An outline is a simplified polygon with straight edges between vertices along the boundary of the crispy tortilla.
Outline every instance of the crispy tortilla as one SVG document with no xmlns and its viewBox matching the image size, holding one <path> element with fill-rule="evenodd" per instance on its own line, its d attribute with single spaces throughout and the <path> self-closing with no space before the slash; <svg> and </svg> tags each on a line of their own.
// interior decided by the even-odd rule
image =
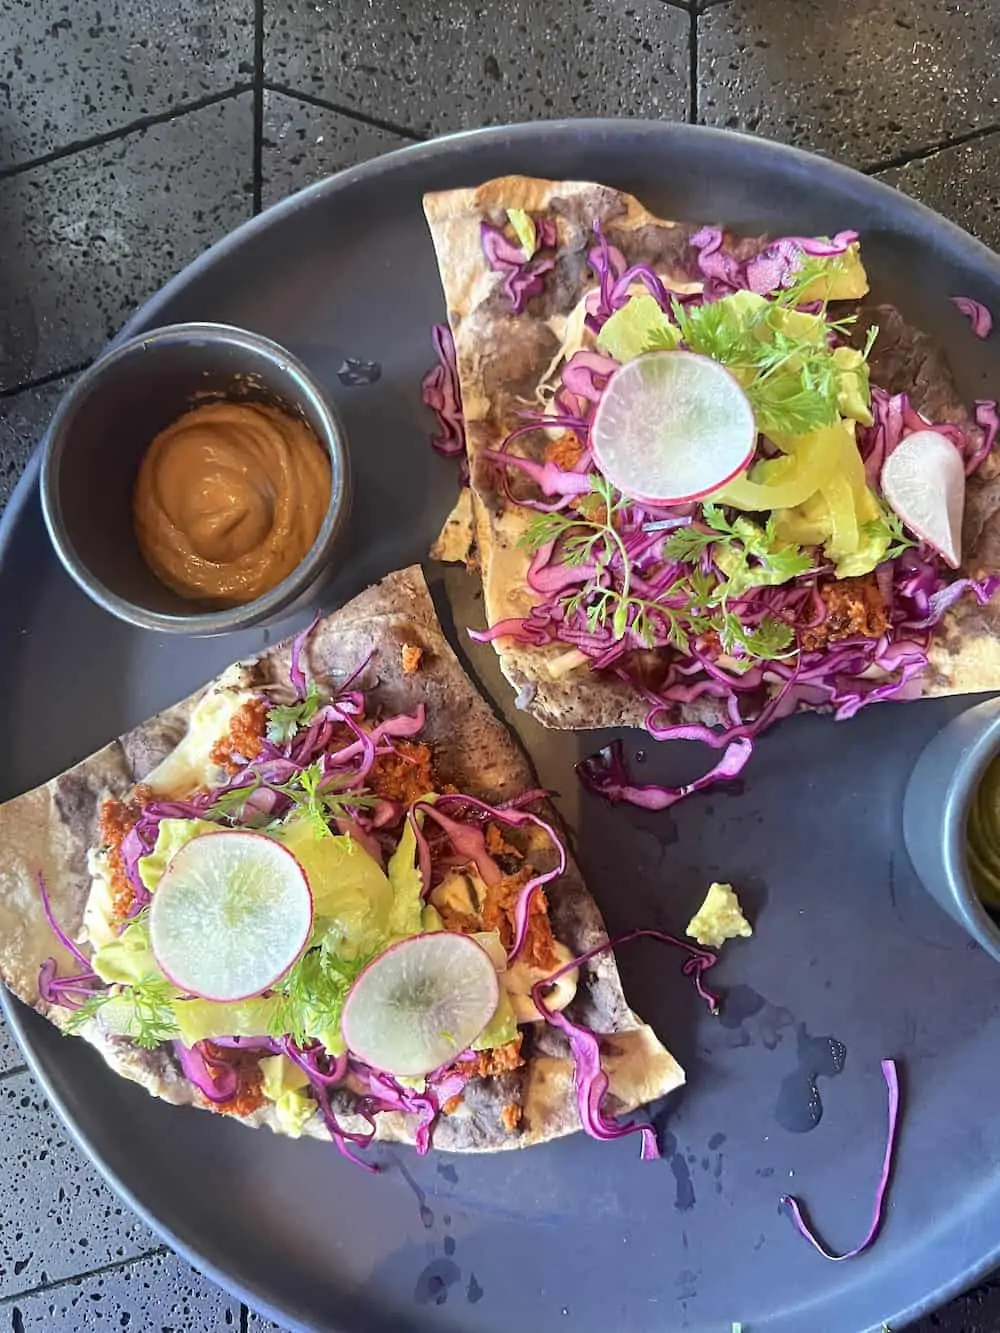
<svg viewBox="0 0 1000 1333">
<path fill-rule="evenodd" d="M 342 681 L 372 656 L 358 682 L 380 710 L 409 713 L 422 701 L 428 710 L 423 737 L 432 745 L 439 778 L 464 791 L 495 803 L 536 785 L 524 754 L 472 685 L 443 635 L 419 567 L 393 574 L 320 622 L 309 641 L 306 665 L 316 680 Z M 37 887 L 37 874 L 44 874 L 56 919 L 71 938 L 79 936 L 91 884 L 86 851 L 98 841 L 99 806 L 104 796 L 124 797 L 180 740 L 201 690 L 40 787 L 0 806 L 0 977 L 21 999 L 62 1027 L 68 1013 L 38 996 L 38 972 L 43 959 L 56 956 L 62 973 L 76 970 L 47 927 Z M 432 1146 L 453 1151 L 491 1151 L 546 1141 L 579 1129 L 569 1052 L 559 1033 L 534 1024 L 525 1039 L 526 1067 L 513 1073 L 472 1081 L 458 1110 L 438 1119 Z M 610 1109 L 627 1111 L 673 1089 L 685 1081 L 681 1068 L 625 1002 L 614 958 L 609 952 L 582 969 L 578 992 L 568 1012 L 600 1033 L 611 1087 Z M 204 1098 L 182 1075 L 169 1047 L 145 1052 L 123 1038 L 108 1038 L 93 1021 L 82 1031 L 114 1070 L 170 1102 L 205 1106 Z M 603 921 L 572 860 L 565 876 L 546 888 L 554 934 L 576 955 L 606 939 Z M 245 682 L 254 686 L 287 685 L 290 647 L 286 642 L 238 669 Z M 393 1113 L 376 1118 L 379 1139 L 413 1143 L 413 1118 Z M 351 1090 L 336 1090 L 333 1101 L 345 1129 L 365 1129 Z M 521 1130 L 510 1134 L 501 1126 L 499 1111 L 510 1103 L 522 1106 Z M 403 643 L 423 648 L 420 671 L 406 675 L 400 662 Z M 241 1119 L 282 1132 L 272 1106 L 268 1104 Z M 307 1126 L 308 1134 L 327 1136 L 318 1113 Z"/>
<path fill-rule="evenodd" d="M 868 327 L 876 324 L 880 330 L 870 358 L 871 380 L 891 393 L 907 392 L 914 407 L 932 422 L 955 423 L 978 440 L 982 436 L 959 395 L 946 355 L 930 336 L 909 326 L 894 306 L 860 306 L 854 340 L 862 340 Z M 1000 601 L 996 598 L 982 608 L 971 596 L 960 599 L 936 628 L 929 650 L 929 667 L 921 679 L 921 693 L 926 697 L 986 691 L 1000 687 Z M 996 447 L 967 481 L 963 534 L 963 559 L 960 574 L 977 579 L 1000 571 L 1000 450 Z"/>
<path fill-rule="evenodd" d="M 700 277 L 690 239 L 699 226 L 657 219 L 628 194 L 592 183 L 550 181 L 514 176 L 490 181 L 479 187 L 426 195 L 424 205 L 439 264 L 456 351 L 466 428 L 475 529 L 488 623 L 526 616 L 535 599 L 527 584 L 529 556 L 519 544 L 532 512 L 507 500 L 499 471 L 482 453 L 497 448 L 522 419 L 518 414 L 530 406 L 537 409 L 536 388 L 563 342 L 567 317 L 597 282 L 586 260 L 595 243 L 592 224 L 599 220 L 609 243 L 621 250 L 629 264 L 648 263 L 671 285 L 685 291 Z M 567 655 L 565 644 L 534 648 L 503 639 L 495 641 L 501 668 L 529 712 L 546 726 L 575 729 L 642 724 L 650 706 L 631 685 L 607 673 L 596 673 Z M 872 357 L 872 381 L 893 392 L 908 391 L 914 406 L 932 420 L 959 422 L 975 437 L 980 433 L 959 399 L 947 362 L 929 338 L 907 326 L 897 311 L 884 307 L 873 313 L 882 330 Z M 936 631 L 922 687 L 926 695 L 968 692 L 1000 686 L 1000 603 L 982 608 L 963 598 Z M 520 316 L 513 316 L 502 275 L 492 272 L 481 250 L 480 223 L 503 225 L 512 208 L 556 218 L 559 239 L 556 265 Z M 968 485 L 963 572 L 977 577 L 1000 569 L 1000 465 L 995 451 Z M 723 722 L 723 706 L 711 699 L 676 706 L 676 722 Z M 767 237 L 727 238 L 727 249 L 742 259 L 763 249 Z M 656 650 L 636 652 L 633 663 L 655 685 L 660 663 Z M 540 432 L 520 439 L 516 449 L 541 460 L 544 443 Z"/>
</svg>

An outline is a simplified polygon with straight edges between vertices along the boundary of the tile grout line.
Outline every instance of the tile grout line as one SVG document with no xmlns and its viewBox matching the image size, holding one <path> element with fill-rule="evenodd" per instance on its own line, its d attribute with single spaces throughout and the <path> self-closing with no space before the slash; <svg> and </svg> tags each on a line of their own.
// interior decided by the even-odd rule
<svg viewBox="0 0 1000 1333">
<path fill-rule="evenodd" d="M 162 1255 L 169 1256 L 174 1252 L 166 1245 L 160 1245 L 127 1258 L 102 1265 L 95 1268 L 40 1284 L 34 1287 L 0 1297 L 0 1308 L 7 1307 L 19 1301 L 25 1301 L 38 1295 L 58 1290 L 66 1286 L 119 1271 L 145 1259 Z"/>
<path fill-rule="evenodd" d="M 297 90 L 289 86 L 270 81 L 265 78 L 263 82 L 263 89 L 322 108 L 367 125 L 419 142 L 426 142 L 428 135 L 335 103 L 312 94 Z"/>
<path fill-rule="evenodd" d="M 931 145 L 906 151 L 893 158 L 862 168 L 864 174 L 871 175 L 892 169 L 906 166 L 911 163 L 924 160 L 940 152 L 983 139 L 1000 131 L 1000 122 L 994 122 L 988 125 L 954 136 Z"/>
<path fill-rule="evenodd" d="M 689 58 L 690 62 L 689 71 L 689 122 L 697 125 L 699 116 L 698 99 L 698 39 L 699 33 L 698 29 L 699 17 L 698 5 L 694 2 L 689 13 Z"/>
<path fill-rule="evenodd" d="M 29 1071 L 27 1064 L 21 1064 L 0 1072 L 0 1083 L 4 1082 L 24 1073 Z"/>
<path fill-rule="evenodd" d="M 15 396 L 21 393 L 44 387 L 62 378 L 81 373 L 91 364 L 92 358 L 61 369 L 57 369 L 35 379 L 7 387 L 0 387 L 0 400 Z"/>
<path fill-rule="evenodd" d="M 253 106 L 253 188 L 252 209 L 255 216 L 262 211 L 262 182 L 264 101 L 264 0 L 254 0 Z"/>
<path fill-rule="evenodd" d="M 7 179 L 87 150 L 105 145 L 127 136 L 207 108 L 225 101 L 251 90 L 252 84 L 240 83 L 225 91 L 182 104 L 163 112 L 144 117 L 111 131 L 82 140 L 76 140 L 39 157 L 0 168 L 0 179 Z"/>
</svg>

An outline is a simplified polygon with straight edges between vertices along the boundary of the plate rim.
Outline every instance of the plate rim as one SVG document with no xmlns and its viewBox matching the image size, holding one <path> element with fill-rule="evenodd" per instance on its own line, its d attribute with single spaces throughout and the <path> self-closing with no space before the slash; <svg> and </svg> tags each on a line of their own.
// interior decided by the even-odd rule
<svg viewBox="0 0 1000 1333">
<path fill-rule="evenodd" d="M 458 131 L 398 147 L 327 176 L 274 203 L 236 226 L 188 263 L 143 302 L 93 358 L 94 363 L 127 338 L 156 327 L 158 312 L 194 281 L 259 234 L 327 196 L 350 192 L 352 187 L 395 171 L 401 164 L 434 160 L 484 144 L 532 145 L 540 134 L 581 139 L 645 136 L 720 144 L 736 142 L 763 164 L 770 160 L 778 170 L 814 171 L 819 167 L 827 178 L 855 189 L 863 182 L 865 190 L 891 208 L 895 217 L 912 219 L 914 232 L 944 235 L 963 262 L 975 267 L 991 269 L 1000 283 L 1000 255 L 950 219 L 871 174 L 814 151 L 728 128 L 624 116 L 567 118 L 512 123 Z M 0 1008 L 30 1071 L 78 1147 L 112 1189 L 154 1234 L 160 1236 L 179 1257 L 256 1312 L 296 1333 L 314 1333 L 315 1328 L 277 1306 L 252 1283 L 240 1280 L 217 1264 L 207 1260 L 136 1197 L 80 1129 L 62 1096 L 55 1090 L 41 1064 L 41 1056 L 24 1024 L 36 1013 L 0 985 Z M 1000 1235 L 989 1252 L 939 1289 L 890 1317 L 907 1323 L 934 1312 L 1000 1266 Z M 49 432 L 46 427 L 0 518 L 0 571 L 5 564 L 14 535 L 38 485 L 41 459 Z"/>
</svg>

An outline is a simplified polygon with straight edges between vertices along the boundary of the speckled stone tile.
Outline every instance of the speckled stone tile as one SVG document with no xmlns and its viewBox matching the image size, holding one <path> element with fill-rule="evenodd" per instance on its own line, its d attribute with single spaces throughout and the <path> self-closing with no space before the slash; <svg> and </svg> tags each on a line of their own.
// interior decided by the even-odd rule
<svg viewBox="0 0 1000 1333">
<path fill-rule="evenodd" d="M 266 92 L 264 102 L 262 165 L 262 201 L 265 206 L 325 176 L 413 141 L 386 130 L 357 121 L 327 108 L 317 106 L 276 92 Z"/>
<path fill-rule="evenodd" d="M 246 1333 L 287 1333 L 286 1327 L 269 1320 L 263 1316 L 251 1311 L 248 1320 Z"/>
<path fill-rule="evenodd" d="M 17 1044 L 7 1028 L 2 1016 L 0 1016 L 0 1076 L 24 1066 L 24 1058 Z M 0 460 L 3 460 L 3 446 L 0 442 Z"/>
<path fill-rule="evenodd" d="M 0 48 L 0 166 L 36 158 L 68 144 L 112 131 L 123 125 L 249 81 L 252 71 L 253 31 L 252 6 L 244 0 L 172 0 L 168 5 L 146 0 L 5 0 Z"/>
<path fill-rule="evenodd" d="M 48 384 L 0 399 L 0 512 L 4 508 L 36 445 L 42 437 L 57 404 L 72 382 L 72 377 L 63 377 Z"/>
<path fill-rule="evenodd" d="M 947 216 L 994 249 L 1000 249 L 1000 135 L 992 135 L 984 139 L 943 150 L 931 156 L 879 174 L 880 178 Z"/>
<path fill-rule="evenodd" d="M 500 122 L 583 115 L 625 115 L 686 119 L 689 101 L 689 14 L 658 0 L 551 0 L 542 6 L 534 0 L 507 0 L 503 6 L 447 0 L 432 5 L 413 0 L 402 6 L 394 0 L 283 0 L 266 8 L 265 70 L 268 80 L 323 97 L 339 105 L 417 132 L 430 133 Z"/>
<path fill-rule="evenodd" d="M 1000 7 L 989 3 L 959 4 L 952 0 L 919 0 L 903 6 L 895 0 L 844 0 L 833 6 L 821 0 L 799 0 L 794 4 L 770 4 L 757 0 L 735 0 L 708 8 L 699 19 L 699 119 L 709 124 L 737 128 L 827 153 L 853 165 L 870 166 L 889 162 L 899 155 L 1000 120 L 1000 69 L 995 58 L 1000 36 Z"/>
<path fill-rule="evenodd" d="M 82 1156 L 48 1106 L 28 1072 L 0 1081 L 0 1156 L 4 1185 L 0 1193 L 0 1298 L 35 1288 L 42 1284 L 157 1249 L 159 1241 L 110 1190 Z"/>
<path fill-rule="evenodd" d="M 987 1283 L 955 1301 L 944 1309 L 908 1327 L 908 1333 L 996 1333 L 1000 1326 L 1000 1278 L 995 1277 Z"/>
<path fill-rule="evenodd" d="M 16 1301 L 9 1309 L 10 1327 L 21 1333 L 92 1333 L 123 1329 L 135 1333 L 219 1333 L 240 1327 L 240 1304 L 175 1256 L 162 1254 L 149 1257 L 112 1272 L 92 1275 Z"/>
<path fill-rule="evenodd" d="M 0 200 L 0 387 L 8 387 L 75 364 L 95 354 L 140 300 L 155 291 L 175 271 L 252 212 L 252 111 L 249 93 L 20 174 L 4 182 Z"/>
</svg>

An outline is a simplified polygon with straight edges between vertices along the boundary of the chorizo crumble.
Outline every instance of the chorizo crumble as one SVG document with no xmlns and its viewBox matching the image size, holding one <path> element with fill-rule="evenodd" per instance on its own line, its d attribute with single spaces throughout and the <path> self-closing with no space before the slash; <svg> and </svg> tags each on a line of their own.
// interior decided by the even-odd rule
<svg viewBox="0 0 1000 1333">
<path fill-rule="evenodd" d="M 100 843 L 106 854 L 112 904 L 110 918 L 113 925 L 123 924 L 133 905 L 135 893 L 126 873 L 122 849 L 122 842 L 139 820 L 144 804 L 152 799 L 152 792 L 146 785 L 140 785 L 135 790 L 132 797 L 125 801 L 110 797 L 101 804 L 98 825 Z"/>
<path fill-rule="evenodd" d="M 428 745 L 403 739 L 394 742 L 394 752 L 377 756 L 368 774 L 367 785 L 375 794 L 383 799 L 409 803 L 436 789 L 432 763 L 431 749 Z"/>
<path fill-rule="evenodd" d="M 419 671 L 423 656 L 423 648 L 417 645 L 405 643 L 401 649 L 402 668 L 404 675 L 413 675 Z"/>
<path fill-rule="evenodd" d="M 227 734 L 216 743 L 209 756 L 211 762 L 221 768 L 231 777 L 261 753 L 266 732 L 268 710 L 269 706 L 263 699 L 253 698 L 243 703 L 233 716 Z"/>
<path fill-rule="evenodd" d="M 877 639 L 889 629 L 889 622 L 884 602 L 873 574 L 838 580 L 820 587 L 819 591 L 826 608 L 826 616 L 820 624 L 801 633 L 801 647 L 807 651 L 814 651 L 836 642 L 858 637 Z"/>
<path fill-rule="evenodd" d="M 216 1103 L 205 1097 L 199 1097 L 200 1103 L 217 1114 L 245 1117 L 260 1108 L 266 1101 L 262 1089 L 263 1080 L 257 1057 L 216 1046 L 210 1041 L 204 1041 L 206 1055 L 212 1059 L 222 1061 L 236 1068 L 239 1080 L 237 1091 L 229 1100 Z"/>
</svg>

